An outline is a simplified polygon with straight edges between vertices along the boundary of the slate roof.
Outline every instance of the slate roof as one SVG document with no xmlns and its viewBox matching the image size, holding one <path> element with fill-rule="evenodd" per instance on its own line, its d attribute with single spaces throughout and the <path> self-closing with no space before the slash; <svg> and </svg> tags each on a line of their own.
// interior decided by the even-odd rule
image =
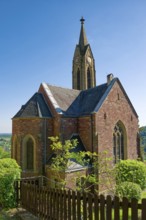
<svg viewBox="0 0 146 220">
<path fill-rule="evenodd" d="M 62 114 L 66 117 L 76 117 L 88 115 L 92 114 L 93 112 L 97 112 L 101 106 L 108 95 L 114 84 L 116 82 L 118 83 L 126 97 L 128 102 L 137 118 L 138 116 L 136 112 L 121 83 L 119 79 L 117 78 L 113 78 L 113 79 L 109 84 L 105 83 L 90 89 L 81 91 L 79 90 L 68 89 L 49 85 L 45 83 L 45 87 L 50 91 L 49 95 L 49 99 L 51 93 L 51 99 L 53 96 L 53 98 L 57 104 L 56 112 L 57 111 Z"/>
<path fill-rule="evenodd" d="M 42 83 L 43 86 L 48 96 L 57 112 L 64 114 L 65 114 L 65 113 L 69 107 L 78 96 L 79 95 L 81 91 L 77 90 L 70 89 L 54 86 L 44 83 Z"/>
<path fill-rule="evenodd" d="M 21 108 L 13 118 L 22 118 L 39 117 L 52 117 L 51 113 L 46 103 L 42 94 L 40 93 L 35 93 L 25 105 L 24 106 L 23 104 Z"/>
<path fill-rule="evenodd" d="M 55 99 L 55 103 L 57 103 L 57 107 L 57 111 L 61 113 L 65 116 L 76 117 L 80 116 L 87 115 L 91 114 L 95 109 L 97 105 L 100 101 L 102 97 L 105 93 L 108 87 L 106 82 L 105 84 L 100 85 L 90 89 L 81 91 L 79 90 L 68 89 L 55 86 L 52 86 L 48 84 L 45 84 L 49 90 L 49 98 L 51 95 L 51 99 L 53 97 Z M 58 111 L 59 107 L 60 109 L 60 111 Z M 56 108 L 55 104 L 54 107 L 55 108 Z"/>
<path fill-rule="evenodd" d="M 101 106 L 108 95 L 115 82 L 117 82 L 121 88 L 124 93 L 127 100 L 137 118 L 138 116 L 134 108 L 123 87 L 118 78 L 114 78 L 109 84 L 105 83 L 103 84 L 90 89 L 81 91 L 79 90 L 70 89 L 54 86 L 44 83 L 42 83 L 42 85 L 47 95 L 55 109 L 59 114 L 63 114 L 64 117 L 78 117 L 92 114 L 93 113 L 98 111 Z M 42 94 L 40 93 L 35 93 L 29 101 L 24 105 L 22 107 L 14 117 L 15 118 L 22 117 L 20 118 L 31 117 L 52 117 L 52 115 L 48 107 Z"/>
<path fill-rule="evenodd" d="M 79 116 L 88 115 L 92 113 L 96 107 L 96 106 L 99 102 L 102 96 L 104 95 L 107 88 L 107 83 L 103 84 L 87 90 L 81 91 L 79 95 L 69 107 L 65 113 L 66 116 L 70 115 L 71 116 Z"/>
</svg>

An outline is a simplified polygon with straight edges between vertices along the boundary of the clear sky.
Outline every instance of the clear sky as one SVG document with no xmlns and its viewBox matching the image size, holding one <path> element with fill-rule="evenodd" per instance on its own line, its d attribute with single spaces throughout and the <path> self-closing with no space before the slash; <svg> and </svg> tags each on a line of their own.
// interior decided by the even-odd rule
<svg viewBox="0 0 146 220">
<path fill-rule="evenodd" d="M 107 74 L 112 73 L 119 78 L 127 93 L 135 109 L 139 116 L 139 126 L 146 125 L 146 0 L 0 0 L 0 132 L 12 132 L 12 123 L 11 118 L 16 114 L 23 104 L 25 104 L 38 89 L 42 82 L 69 88 L 72 86 L 72 62 L 75 45 L 78 43 L 80 30 L 80 19 L 82 15 L 85 19 L 85 29 L 88 41 L 90 44 L 95 60 L 97 85 L 105 83 Z"/>
</svg>

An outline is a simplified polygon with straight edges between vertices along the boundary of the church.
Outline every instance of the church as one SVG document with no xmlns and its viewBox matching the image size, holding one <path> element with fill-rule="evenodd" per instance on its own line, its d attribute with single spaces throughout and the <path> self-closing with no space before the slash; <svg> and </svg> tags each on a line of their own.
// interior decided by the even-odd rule
<svg viewBox="0 0 146 220">
<path fill-rule="evenodd" d="M 96 77 L 95 62 L 91 47 L 87 39 L 84 24 L 84 18 L 81 18 L 81 27 L 79 37 L 79 41 L 75 48 L 72 66 L 72 89 L 64 88 L 51 85 L 47 83 L 41 83 L 37 91 L 21 108 L 12 119 L 12 158 L 14 158 L 22 168 L 22 177 L 37 176 L 42 175 L 47 176 L 46 169 L 51 156 L 50 141 L 47 137 L 56 136 L 60 136 L 62 141 L 74 138 L 78 140 L 80 149 L 83 150 L 99 153 L 106 150 L 113 159 L 113 163 L 117 163 L 120 159 L 136 159 L 139 155 L 138 146 L 138 116 L 128 96 L 119 79 L 115 77 L 112 73 L 107 75 L 104 84 L 96 85 Z M 73 168 L 70 172 L 74 172 Z"/>
</svg>

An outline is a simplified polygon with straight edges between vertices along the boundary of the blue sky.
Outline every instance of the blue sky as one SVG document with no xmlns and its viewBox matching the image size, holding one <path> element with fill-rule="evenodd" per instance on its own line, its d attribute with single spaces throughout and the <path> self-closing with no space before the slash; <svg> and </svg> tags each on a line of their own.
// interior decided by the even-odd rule
<svg viewBox="0 0 146 220">
<path fill-rule="evenodd" d="M 135 109 L 139 116 L 139 126 L 146 125 L 146 31 L 146 0 L 49 0 L 0 0 L 0 106 L 0 132 L 12 132 L 12 126 L 11 118 L 15 115 L 22 105 L 26 103 L 37 90 L 42 82 L 69 88 L 72 86 L 72 62 L 75 46 L 78 42 L 80 30 L 80 19 L 82 15 L 85 19 L 85 28 L 88 41 L 90 43 L 95 60 L 97 85 L 105 83 L 107 74 L 112 73 L 119 78 L 127 93 Z"/>
</svg>

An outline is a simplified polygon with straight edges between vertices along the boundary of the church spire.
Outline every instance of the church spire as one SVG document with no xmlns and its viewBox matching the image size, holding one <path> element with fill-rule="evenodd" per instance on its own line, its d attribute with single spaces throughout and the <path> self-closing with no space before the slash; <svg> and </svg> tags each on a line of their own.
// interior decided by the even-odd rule
<svg viewBox="0 0 146 220">
<path fill-rule="evenodd" d="M 95 69 L 94 58 L 91 49 L 90 45 L 87 40 L 84 28 L 84 23 L 85 19 L 83 17 L 80 19 L 81 25 L 80 35 L 79 38 L 79 42 L 76 46 L 73 59 L 72 74 L 72 89 L 83 90 L 92 88 L 96 86 L 96 73 Z"/>
<path fill-rule="evenodd" d="M 84 48 L 88 43 L 85 32 L 84 27 L 84 23 L 85 19 L 83 17 L 80 19 L 81 25 L 81 27 L 79 41 L 79 45 L 81 50 L 84 50 Z"/>
</svg>

